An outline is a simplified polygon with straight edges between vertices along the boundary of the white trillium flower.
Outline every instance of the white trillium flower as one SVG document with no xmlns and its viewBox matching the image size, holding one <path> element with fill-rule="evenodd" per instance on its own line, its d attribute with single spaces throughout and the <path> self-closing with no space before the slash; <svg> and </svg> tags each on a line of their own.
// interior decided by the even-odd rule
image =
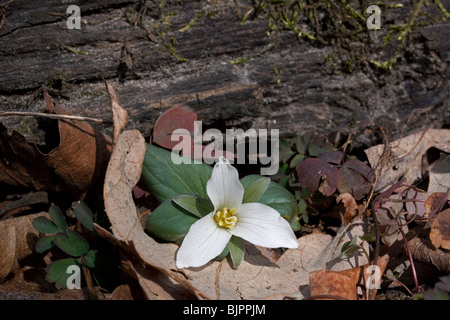
<svg viewBox="0 0 450 320">
<path fill-rule="evenodd" d="M 239 179 L 238 171 L 224 157 L 220 157 L 219 161 L 213 169 L 211 178 L 207 182 L 206 191 L 214 207 L 214 211 L 195 222 L 190 228 L 177 252 L 176 263 L 177 268 L 198 267 L 207 263 L 219 255 L 227 245 L 233 235 L 256 245 L 269 248 L 297 248 L 299 244 L 290 225 L 275 209 L 260 203 L 242 203 L 244 192 L 244 188 Z"/>
</svg>

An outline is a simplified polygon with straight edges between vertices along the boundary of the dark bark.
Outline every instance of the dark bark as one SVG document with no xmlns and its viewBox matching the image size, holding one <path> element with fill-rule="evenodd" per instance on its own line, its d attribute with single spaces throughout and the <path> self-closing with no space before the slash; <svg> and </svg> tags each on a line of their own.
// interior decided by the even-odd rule
<svg viewBox="0 0 450 320">
<path fill-rule="evenodd" d="M 180 32 L 201 9 L 201 1 L 181 1 L 174 4 L 167 3 L 164 8 L 165 17 L 158 9 L 159 1 L 150 6 L 145 15 L 147 23 L 146 28 L 133 24 L 140 1 L 105 0 L 80 3 L 82 21 L 81 30 L 69 30 L 66 25 L 68 1 L 24 1 L 14 0 L 7 6 L 5 19 L 0 32 L 0 110 L 23 110 L 38 111 L 45 106 L 40 89 L 47 87 L 55 100 L 75 115 L 106 118 L 110 118 L 109 102 L 103 79 L 110 81 L 117 89 L 122 104 L 130 113 L 129 128 L 138 128 L 147 137 L 155 121 L 166 108 L 177 105 L 187 105 L 195 110 L 205 125 L 221 129 L 230 127 L 279 128 L 281 136 L 290 136 L 312 129 L 321 132 L 327 131 L 339 121 L 353 117 L 367 118 L 390 127 L 393 134 L 397 133 L 413 110 L 429 107 L 429 126 L 441 127 L 449 124 L 449 74 L 450 49 L 449 22 L 445 21 L 417 30 L 410 44 L 391 71 L 378 70 L 367 66 L 351 73 L 332 71 L 330 65 L 324 64 L 324 57 L 334 49 L 330 46 L 322 46 L 299 39 L 294 33 L 284 32 L 275 40 L 267 36 L 267 21 L 263 19 L 250 19 L 241 25 L 240 3 L 234 1 L 214 2 L 217 7 L 215 16 L 201 18 L 185 32 Z M 409 130 L 425 125 L 423 114 L 411 123 Z M 233 60 L 251 57 L 245 64 L 232 64 Z M 450 8 L 450 1 L 442 1 L 445 7 Z M 104 131 L 111 134 L 111 128 L 105 125 Z M 170 12 L 177 13 L 169 17 Z"/>
</svg>

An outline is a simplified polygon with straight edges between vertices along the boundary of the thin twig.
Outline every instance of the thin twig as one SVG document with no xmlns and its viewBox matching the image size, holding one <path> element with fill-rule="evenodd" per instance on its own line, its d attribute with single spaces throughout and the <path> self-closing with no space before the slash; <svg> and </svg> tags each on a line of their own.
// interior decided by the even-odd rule
<svg viewBox="0 0 450 320">
<path fill-rule="evenodd" d="M 16 111 L 12 112 L 6 112 L 0 113 L 0 118 L 5 117 L 38 117 L 54 119 L 68 120 L 72 120 L 85 121 L 104 124 L 110 124 L 114 123 L 110 120 L 103 120 L 103 119 L 87 117 L 70 115 L 48 114 L 49 113 L 27 112 L 23 112 Z"/>
<path fill-rule="evenodd" d="M 411 267 L 414 281 L 415 285 L 415 288 L 418 289 L 419 287 L 419 285 L 416 271 L 415 267 L 411 250 L 409 246 L 408 241 L 404 232 L 401 226 L 399 226 L 398 229 L 402 236 L 403 240 L 405 244 L 405 248 L 407 252 Z"/>
<path fill-rule="evenodd" d="M 376 240 L 375 241 L 375 246 L 373 256 L 373 265 L 377 266 L 378 255 L 379 257 L 380 243 L 380 231 L 378 222 L 374 206 L 374 202 L 372 200 L 375 190 L 377 184 L 381 174 L 382 168 L 383 168 L 385 159 L 389 156 L 389 143 L 388 138 L 382 127 L 380 127 L 380 131 L 381 130 L 385 139 L 385 142 L 382 154 L 378 163 L 375 169 L 375 180 L 372 186 L 370 194 L 367 201 L 365 205 L 364 212 L 368 209 L 369 204 L 371 203 L 372 215 L 374 222 Z M 369 297 L 373 297 L 374 292 L 372 288 L 369 288 Z M 376 270 L 372 270 L 372 277 L 374 274 Z"/>
</svg>

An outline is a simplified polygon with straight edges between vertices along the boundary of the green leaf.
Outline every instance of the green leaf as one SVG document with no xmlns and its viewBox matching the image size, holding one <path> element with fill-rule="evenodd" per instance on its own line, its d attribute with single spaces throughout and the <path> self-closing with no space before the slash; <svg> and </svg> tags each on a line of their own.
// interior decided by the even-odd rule
<svg viewBox="0 0 450 320">
<path fill-rule="evenodd" d="M 229 249 L 227 245 L 220 254 L 215 258 L 214 259 L 214 260 L 219 261 L 223 260 L 229 253 Z"/>
<path fill-rule="evenodd" d="M 54 223 L 47 218 L 42 216 L 35 218 L 32 222 L 33 225 L 36 230 L 43 233 L 47 234 L 51 234 L 56 233 L 61 231 Z"/>
<path fill-rule="evenodd" d="M 181 157 L 167 150 L 148 144 L 142 168 L 142 177 L 150 191 L 160 203 L 177 195 L 188 194 L 196 195 L 202 198 L 208 198 L 206 191 L 206 182 L 210 179 L 212 172 L 212 168 L 204 163 L 195 162 L 191 159 L 185 157 Z M 175 159 L 178 164 L 174 163 L 173 159 Z"/>
<path fill-rule="evenodd" d="M 61 230 L 58 231 L 65 231 L 67 228 L 67 224 L 63 214 L 57 206 L 51 206 L 48 213 L 49 213 L 49 215 L 54 224 Z"/>
<path fill-rule="evenodd" d="M 246 187 L 245 187 L 242 204 L 243 203 L 248 203 L 257 202 L 267 189 L 271 180 L 267 177 L 263 177 L 251 183 Z"/>
<path fill-rule="evenodd" d="M 341 253 L 339 257 L 341 257 L 345 255 L 352 255 L 356 253 L 360 248 L 357 244 L 357 237 L 353 237 L 351 241 L 348 241 L 343 244 L 341 249 Z"/>
<path fill-rule="evenodd" d="M 54 235 L 49 235 L 41 238 L 36 242 L 35 250 L 39 253 L 41 253 L 52 248 L 55 245 L 54 240 Z"/>
<path fill-rule="evenodd" d="M 172 199 L 168 199 L 156 208 L 150 215 L 146 222 L 145 230 L 153 237 L 157 240 L 165 242 L 173 242 L 181 245 L 182 240 L 188 231 L 191 225 L 198 220 L 198 218 L 172 201 Z"/>
<path fill-rule="evenodd" d="M 317 156 L 321 154 L 335 150 L 334 146 L 330 143 L 325 141 L 325 137 L 316 136 L 312 138 L 308 147 L 308 152 L 310 156 Z"/>
<path fill-rule="evenodd" d="M 291 148 L 289 141 L 285 140 L 281 140 L 280 143 L 279 157 L 280 161 L 285 162 L 287 162 L 291 157 L 291 156 L 295 154 L 295 153 Z"/>
<path fill-rule="evenodd" d="M 172 198 L 172 199 L 176 204 L 184 209 L 189 212 L 200 218 L 214 211 L 214 207 L 211 201 L 208 199 L 201 198 L 197 196 L 191 195 L 180 195 Z"/>
<path fill-rule="evenodd" d="M 295 141 L 296 148 L 298 153 L 305 155 L 307 151 L 309 145 L 314 134 L 312 131 L 308 131 L 302 135 L 297 137 Z"/>
<path fill-rule="evenodd" d="M 257 202 L 265 204 L 279 212 L 281 216 L 287 220 L 291 225 L 294 231 L 298 231 L 301 227 L 298 220 L 298 204 L 296 200 L 294 195 L 274 181 L 270 181 L 269 185 L 264 193 Z M 241 179 L 241 182 L 245 188 L 253 182 L 263 177 L 259 175 L 248 175 Z"/>
<path fill-rule="evenodd" d="M 300 199 L 298 203 L 298 212 L 304 214 L 302 213 L 306 213 L 307 208 L 307 204 L 305 200 L 304 199 Z"/>
<path fill-rule="evenodd" d="M 290 162 L 289 166 L 291 169 L 297 167 L 305 158 L 306 157 L 302 154 L 296 154 L 292 159 Z"/>
<path fill-rule="evenodd" d="M 82 236 L 75 232 L 71 230 L 67 230 L 64 232 L 59 232 L 55 234 L 54 239 L 54 243 L 62 250 L 66 253 L 74 257 L 78 257 L 88 252 L 89 248 L 89 244 L 87 242 Z"/>
<path fill-rule="evenodd" d="M 56 288 L 67 288 L 67 280 L 70 276 L 75 275 L 73 271 L 67 269 L 72 266 L 78 266 L 81 270 L 81 265 L 78 259 L 73 258 L 69 258 L 65 259 L 58 260 L 49 265 L 46 269 L 47 274 L 46 279 L 48 282 L 55 283 Z"/>
<path fill-rule="evenodd" d="M 75 216 L 82 225 L 86 227 L 89 231 L 93 231 L 93 220 L 94 216 L 92 212 L 88 206 L 83 202 L 78 201 L 73 203 L 73 208 L 74 208 L 73 212 Z"/>
<path fill-rule="evenodd" d="M 238 268 L 242 261 L 244 257 L 244 252 L 243 241 L 241 238 L 234 236 L 233 235 L 227 245 L 227 247 L 229 250 L 231 260 L 234 268 Z"/>
</svg>

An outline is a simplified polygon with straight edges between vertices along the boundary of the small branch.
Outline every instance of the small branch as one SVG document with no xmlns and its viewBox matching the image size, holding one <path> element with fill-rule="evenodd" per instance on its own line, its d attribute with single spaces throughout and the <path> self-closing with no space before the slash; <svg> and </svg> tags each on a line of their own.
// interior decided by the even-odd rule
<svg viewBox="0 0 450 320">
<path fill-rule="evenodd" d="M 2 112 L 4 113 L 0 113 L 0 118 L 5 117 L 38 117 L 54 119 L 65 120 L 72 120 L 85 121 L 104 124 L 110 124 L 114 123 L 110 120 L 105 120 L 97 118 L 84 117 L 80 116 L 66 115 L 51 114 L 34 112 Z"/>
</svg>

